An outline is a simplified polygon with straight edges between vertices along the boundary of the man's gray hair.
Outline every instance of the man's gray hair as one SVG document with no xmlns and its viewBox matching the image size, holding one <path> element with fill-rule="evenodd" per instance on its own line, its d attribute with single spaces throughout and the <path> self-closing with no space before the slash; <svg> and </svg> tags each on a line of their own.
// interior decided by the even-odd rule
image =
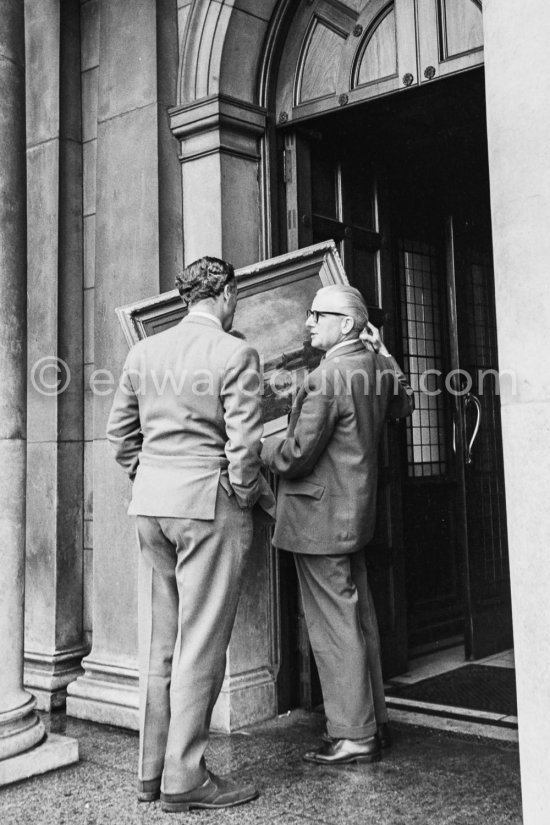
<svg viewBox="0 0 550 825">
<path fill-rule="evenodd" d="M 368 312 L 357 308 L 350 308 L 346 313 L 354 320 L 353 333 L 359 333 L 366 328 L 369 319 L 368 316 Z"/>
<path fill-rule="evenodd" d="M 359 332 L 365 328 L 368 322 L 368 312 L 364 298 L 358 289 L 348 284 L 330 284 L 319 289 L 314 297 L 311 307 L 313 311 L 343 314 L 352 317 L 354 321 L 353 332 Z"/>
</svg>

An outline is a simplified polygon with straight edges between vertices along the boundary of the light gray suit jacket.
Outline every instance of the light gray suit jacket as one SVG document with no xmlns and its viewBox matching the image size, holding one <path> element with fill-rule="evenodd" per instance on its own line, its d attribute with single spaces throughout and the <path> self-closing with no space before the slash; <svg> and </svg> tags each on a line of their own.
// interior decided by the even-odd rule
<svg viewBox="0 0 550 825">
<path fill-rule="evenodd" d="M 297 396 L 291 412 L 286 437 L 267 439 L 262 448 L 262 459 L 273 472 L 281 477 L 278 493 L 276 524 L 273 542 L 276 547 L 298 553 L 317 554 L 343 554 L 357 551 L 371 540 L 375 527 L 378 466 L 378 445 L 386 416 L 399 417 L 408 415 L 414 408 L 413 392 L 394 359 L 369 352 L 359 340 L 328 354 L 308 377 Z"/>
<path fill-rule="evenodd" d="M 190 314 L 176 326 L 140 342 L 129 351 L 114 400 L 107 427 L 107 437 L 115 452 L 115 456 L 134 482 L 129 513 L 161 517 L 180 517 L 213 520 L 219 483 L 244 508 L 252 507 L 259 498 L 263 509 L 274 511 L 274 498 L 261 472 L 260 443 L 262 432 L 259 359 L 257 351 L 243 341 L 223 331 L 213 320 Z"/>
</svg>

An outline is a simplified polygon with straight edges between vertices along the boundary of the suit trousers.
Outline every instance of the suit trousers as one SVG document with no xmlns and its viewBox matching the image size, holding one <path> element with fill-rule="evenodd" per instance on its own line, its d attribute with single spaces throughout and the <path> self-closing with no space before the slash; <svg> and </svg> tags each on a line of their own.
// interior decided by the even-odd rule
<svg viewBox="0 0 550 825">
<path fill-rule="evenodd" d="M 328 734 L 335 738 L 357 739 L 374 735 L 377 725 L 388 722 L 381 666 L 379 633 L 372 597 L 368 583 L 365 554 L 360 551 L 352 554 L 329 555 L 294 554 L 310 642 L 318 668 L 324 702 Z"/>
<path fill-rule="evenodd" d="M 246 560 L 252 541 L 252 515 L 250 510 L 241 510 L 234 498 L 218 487 L 214 521 L 180 518 L 137 516 L 137 528 L 140 551 L 138 605 L 140 692 L 140 727 L 139 778 L 143 783 L 162 779 L 162 790 L 166 793 L 183 793 L 200 785 L 207 777 L 204 755 L 207 744 L 212 711 L 224 680 L 226 655 L 236 612 Z"/>
</svg>

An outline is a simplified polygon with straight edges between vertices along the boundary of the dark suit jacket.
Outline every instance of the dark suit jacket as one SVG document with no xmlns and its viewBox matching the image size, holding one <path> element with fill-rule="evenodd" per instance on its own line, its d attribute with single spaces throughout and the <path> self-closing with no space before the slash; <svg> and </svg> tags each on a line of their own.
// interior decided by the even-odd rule
<svg viewBox="0 0 550 825">
<path fill-rule="evenodd" d="M 267 439 L 262 448 L 262 460 L 280 479 L 275 532 L 273 542 L 279 548 L 299 553 L 318 554 L 341 554 L 353 552 L 369 542 L 374 532 L 378 463 L 378 445 L 386 416 L 401 417 L 410 414 L 414 407 L 413 392 L 395 361 L 366 350 L 362 342 L 352 342 L 329 354 L 307 378 L 293 405 L 286 437 Z"/>
<path fill-rule="evenodd" d="M 236 498 L 242 508 L 251 507 L 261 496 L 264 509 L 274 505 L 272 494 L 261 472 L 260 443 L 262 432 L 259 359 L 257 351 L 245 342 L 225 332 L 211 319 L 190 314 L 176 326 L 140 342 L 128 354 L 109 418 L 107 436 L 115 452 L 115 457 L 134 481 L 129 514 L 213 520 L 219 483 Z"/>
</svg>

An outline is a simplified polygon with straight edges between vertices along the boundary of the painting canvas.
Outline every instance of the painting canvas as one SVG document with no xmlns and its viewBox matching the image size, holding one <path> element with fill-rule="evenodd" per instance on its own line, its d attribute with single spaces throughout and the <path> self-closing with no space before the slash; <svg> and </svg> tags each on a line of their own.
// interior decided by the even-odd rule
<svg viewBox="0 0 550 825">
<path fill-rule="evenodd" d="M 236 271 L 239 298 L 232 331 L 242 336 L 257 349 L 260 355 L 264 378 L 263 411 L 266 435 L 286 426 L 286 416 L 290 408 L 295 391 L 300 386 L 307 371 L 317 366 L 322 353 L 312 347 L 305 327 L 306 313 L 317 290 L 323 285 L 348 282 L 334 242 L 327 241 L 254 264 Z M 187 311 L 176 289 L 172 291 L 122 307 L 116 310 L 129 345 L 172 326 L 182 319 Z"/>
</svg>

